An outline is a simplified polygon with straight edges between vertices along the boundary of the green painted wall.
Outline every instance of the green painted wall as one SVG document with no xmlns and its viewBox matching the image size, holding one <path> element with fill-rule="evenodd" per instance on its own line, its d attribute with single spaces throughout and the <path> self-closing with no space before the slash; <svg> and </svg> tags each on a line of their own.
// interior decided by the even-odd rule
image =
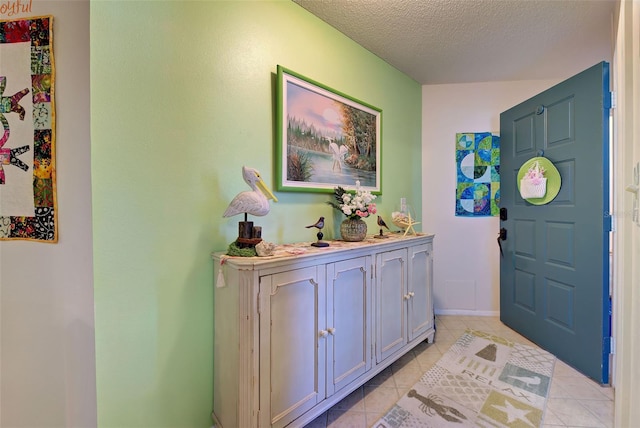
<svg viewBox="0 0 640 428">
<path fill-rule="evenodd" d="M 247 187 L 241 177 L 241 165 L 256 167 L 274 189 L 275 100 L 276 66 L 281 65 L 383 109 L 383 194 L 378 200 L 380 213 L 388 219 L 404 195 L 421 216 L 421 86 L 291 1 L 91 1 L 91 60 L 92 162 L 98 422 L 100 427 L 209 427 L 212 404 L 212 251 L 224 250 L 236 237 L 239 217 L 224 219 L 221 215 L 232 198 Z M 276 243 L 313 240 L 314 233 L 303 227 L 323 215 L 328 219 L 325 238 L 334 238 L 341 217 L 327 205 L 330 194 L 280 193 L 268 216 L 254 220 L 263 227 L 263 238 Z M 375 231 L 374 220 L 369 219 L 370 232 Z"/>
</svg>

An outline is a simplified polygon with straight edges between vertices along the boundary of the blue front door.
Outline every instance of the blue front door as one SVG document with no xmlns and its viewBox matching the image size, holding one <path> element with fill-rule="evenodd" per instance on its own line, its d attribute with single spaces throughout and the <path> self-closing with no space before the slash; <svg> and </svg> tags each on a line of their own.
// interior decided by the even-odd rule
<svg viewBox="0 0 640 428">
<path fill-rule="evenodd" d="M 502 241 L 503 254 L 500 269 L 500 317 L 504 323 L 588 376 L 603 384 L 609 381 L 610 325 L 609 260 L 609 234 L 610 230 L 609 201 L 609 64 L 603 62 L 502 113 L 500 117 L 501 152 L 501 206 L 504 214 L 499 226 L 506 231 L 506 240 Z M 536 157 L 542 157 L 556 168 L 559 175 L 551 184 L 551 171 L 547 171 L 547 189 L 562 182 L 555 198 L 523 199 L 518 188 L 520 168 Z"/>
</svg>

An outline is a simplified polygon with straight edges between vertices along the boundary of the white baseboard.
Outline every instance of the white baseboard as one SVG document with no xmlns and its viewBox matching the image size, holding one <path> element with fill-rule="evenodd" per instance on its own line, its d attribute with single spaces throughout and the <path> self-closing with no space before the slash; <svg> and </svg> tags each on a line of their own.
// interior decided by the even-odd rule
<svg viewBox="0 0 640 428">
<path fill-rule="evenodd" d="M 499 316 L 501 312 L 497 311 L 487 311 L 467 310 L 445 309 L 435 309 L 435 315 L 453 315 L 476 316 Z"/>
</svg>

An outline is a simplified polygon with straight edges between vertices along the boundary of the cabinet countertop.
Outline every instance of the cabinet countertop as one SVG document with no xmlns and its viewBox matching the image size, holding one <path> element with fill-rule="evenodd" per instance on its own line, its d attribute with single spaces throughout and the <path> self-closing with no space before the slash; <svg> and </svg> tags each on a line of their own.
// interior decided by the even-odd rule
<svg viewBox="0 0 640 428">
<path fill-rule="evenodd" d="M 310 245 L 315 241 L 302 242 L 276 245 L 272 256 L 240 257 L 242 256 L 229 256 L 222 252 L 215 252 L 211 255 L 215 260 L 224 264 L 229 263 L 234 265 L 243 266 L 255 265 L 270 262 L 310 256 L 319 256 L 335 254 L 349 250 L 364 249 L 375 246 L 393 246 L 393 244 L 403 244 L 412 241 L 417 241 L 435 237 L 435 234 L 420 233 L 404 236 L 399 233 L 384 234 L 385 238 L 376 238 L 376 235 L 368 235 L 363 241 L 355 242 L 350 242 L 339 240 L 326 240 L 330 245 L 327 247 L 315 247 Z"/>
</svg>

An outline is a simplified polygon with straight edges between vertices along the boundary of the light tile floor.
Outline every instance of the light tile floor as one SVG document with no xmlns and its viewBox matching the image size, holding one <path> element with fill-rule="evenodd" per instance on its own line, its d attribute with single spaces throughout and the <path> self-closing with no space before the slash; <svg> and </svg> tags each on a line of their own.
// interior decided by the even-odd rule
<svg viewBox="0 0 640 428">
<path fill-rule="evenodd" d="M 525 344 L 535 345 L 500 322 L 499 317 L 457 316 L 436 316 L 436 339 L 434 344 L 422 343 L 375 377 L 309 424 L 305 428 L 363 428 L 370 427 L 421 377 L 462 334 L 468 327 L 494 334 Z M 543 427 L 573 427 L 612 428 L 614 419 L 613 388 L 600 386 L 558 359 L 555 365 Z"/>
</svg>

